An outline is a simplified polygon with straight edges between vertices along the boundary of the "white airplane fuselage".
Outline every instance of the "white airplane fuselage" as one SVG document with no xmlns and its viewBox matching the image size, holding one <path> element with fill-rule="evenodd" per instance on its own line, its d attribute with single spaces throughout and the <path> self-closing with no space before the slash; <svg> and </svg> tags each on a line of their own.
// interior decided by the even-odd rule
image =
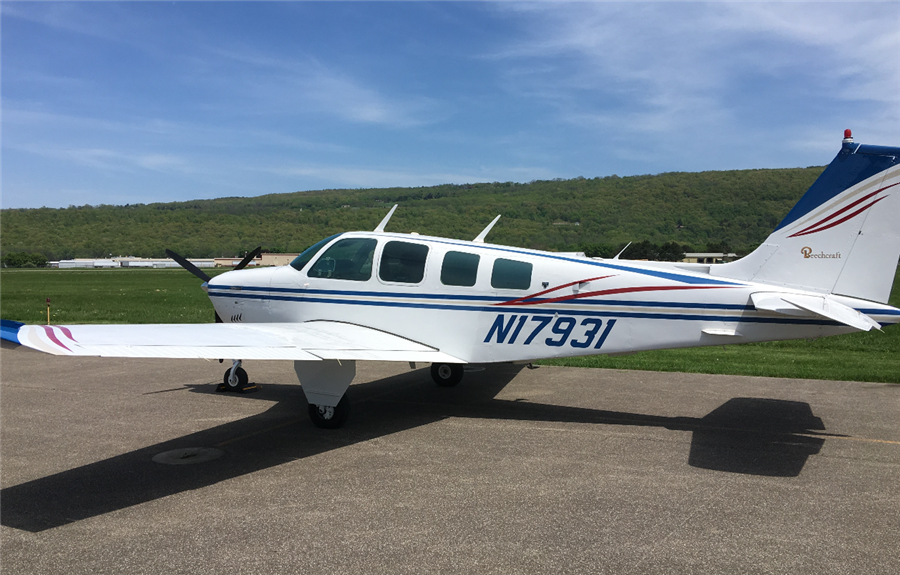
<svg viewBox="0 0 900 575">
<path fill-rule="evenodd" d="M 717 277 L 708 273 L 709 266 L 590 258 L 487 244 L 407 234 L 375 232 L 352 232 L 339 235 L 323 245 L 302 271 L 289 266 L 223 273 L 209 281 L 208 292 L 219 316 L 227 323 L 292 323 L 326 320 L 367 326 L 423 343 L 470 363 L 525 361 L 542 358 L 624 353 L 655 349 L 734 344 L 761 341 L 820 337 L 857 331 L 852 327 L 798 310 L 796 317 L 756 308 L 751 294 L 785 293 L 823 299 L 825 294 Z M 336 279 L 311 271 L 317 259 L 338 241 L 357 238 L 377 241 L 364 279 Z M 418 253 L 425 253 L 421 277 L 392 282 L 384 258 L 385 246 L 392 242 L 419 246 Z M 828 299 L 863 313 L 882 324 L 900 322 L 900 312 L 891 306 L 830 294 Z M 460 282 L 447 276 L 445 259 L 450 252 L 478 260 L 473 275 L 461 280 L 472 285 L 447 285 Z M 497 266 L 512 268 L 513 278 L 504 278 Z"/>
</svg>

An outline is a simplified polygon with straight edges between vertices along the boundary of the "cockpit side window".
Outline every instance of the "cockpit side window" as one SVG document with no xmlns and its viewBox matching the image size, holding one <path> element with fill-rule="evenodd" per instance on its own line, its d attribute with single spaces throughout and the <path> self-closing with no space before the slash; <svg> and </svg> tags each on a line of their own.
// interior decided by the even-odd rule
<svg viewBox="0 0 900 575">
<path fill-rule="evenodd" d="M 530 288 L 532 272 L 533 267 L 531 263 L 522 262 L 499 258 L 494 263 L 492 272 L 491 283 L 492 287 L 503 289 L 516 289 L 525 290 Z"/>
<path fill-rule="evenodd" d="M 358 281 L 368 281 L 371 277 L 373 258 L 377 240 L 368 238 L 348 238 L 339 241 L 328 248 L 309 270 L 307 275 L 312 278 L 325 278 Z"/>
<path fill-rule="evenodd" d="M 429 248 L 425 245 L 398 241 L 391 241 L 386 244 L 383 250 L 379 271 L 380 280 L 391 282 L 414 283 L 420 283 L 424 276 L 425 264 Z"/>
<path fill-rule="evenodd" d="M 290 264 L 293 268 L 301 272 L 303 269 L 321 249 L 333 239 L 342 234 L 336 234 L 322 240 L 311 246 L 305 250 L 293 260 Z"/>
</svg>

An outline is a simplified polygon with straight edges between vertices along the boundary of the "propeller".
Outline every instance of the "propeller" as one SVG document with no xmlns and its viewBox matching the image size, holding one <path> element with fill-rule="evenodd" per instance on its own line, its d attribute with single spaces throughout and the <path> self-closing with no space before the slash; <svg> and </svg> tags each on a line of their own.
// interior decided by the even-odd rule
<svg viewBox="0 0 900 575">
<path fill-rule="evenodd" d="M 165 250 L 166 255 L 176 261 L 182 267 L 203 281 L 208 283 L 212 278 L 208 275 L 182 256 L 168 249 Z M 246 267 L 255 258 L 260 254 L 262 248 L 259 246 L 251 252 L 239 263 L 232 269 L 236 270 L 240 270 Z M 216 311 L 215 316 L 215 323 L 224 323 Z"/>
<path fill-rule="evenodd" d="M 205 282 L 209 282 L 211 278 L 205 273 L 185 258 L 178 254 L 168 249 L 165 250 L 166 255 L 174 260 L 185 269 L 200 279 Z M 236 270 L 240 270 L 244 268 L 260 254 L 262 248 L 259 246 L 251 252 L 239 263 L 232 269 Z"/>
<path fill-rule="evenodd" d="M 245 267 L 254 259 L 260 254 L 262 248 L 259 246 L 254 250 L 247 255 L 238 265 L 233 268 L 235 271 L 243 269 Z"/>
<path fill-rule="evenodd" d="M 178 254 L 168 249 L 165 250 L 166 255 L 174 260 L 185 269 L 200 279 L 205 282 L 209 282 L 211 278 L 208 275 L 186 259 Z"/>
</svg>

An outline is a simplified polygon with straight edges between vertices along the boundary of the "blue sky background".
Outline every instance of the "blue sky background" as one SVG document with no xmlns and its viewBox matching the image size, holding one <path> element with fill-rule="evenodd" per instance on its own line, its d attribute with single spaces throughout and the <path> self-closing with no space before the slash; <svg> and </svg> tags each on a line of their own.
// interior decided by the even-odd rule
<svg viewBox="0 0 900 575">
<path fill-rule="evenodd" d="M 900 3 L 433 3 L 289 2 L 267 3 L 24 3 L 3 1 L 2 9 L 2 208 L 141 203 L 339 188 L 363 188 L 644 174 L 679 171 L 791 167 L 827 164 L 838 150 L 843 129 L 851 127 L 858 142 L 900 146 Z"/>
</svg>

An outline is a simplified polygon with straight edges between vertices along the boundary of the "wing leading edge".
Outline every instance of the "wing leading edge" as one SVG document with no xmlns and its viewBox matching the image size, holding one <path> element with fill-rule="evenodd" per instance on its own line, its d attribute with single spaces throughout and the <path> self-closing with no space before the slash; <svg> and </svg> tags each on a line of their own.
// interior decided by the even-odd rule
<svg viewBox="0 0 900 575">
<path fill-rule="evenodd" d="M 4 322 L 1 338 L 44 352 L 56 355 L 145 358 L 261 359 L 314 361 L 327 359 L 459 363 L 465 362 L 430 346 L 385 332 L 353 324 L 328 321 L 313 321 L 302 323 L 221 324 L 82 325 L 60 326 L 20 325 Z"/>
</svg>

